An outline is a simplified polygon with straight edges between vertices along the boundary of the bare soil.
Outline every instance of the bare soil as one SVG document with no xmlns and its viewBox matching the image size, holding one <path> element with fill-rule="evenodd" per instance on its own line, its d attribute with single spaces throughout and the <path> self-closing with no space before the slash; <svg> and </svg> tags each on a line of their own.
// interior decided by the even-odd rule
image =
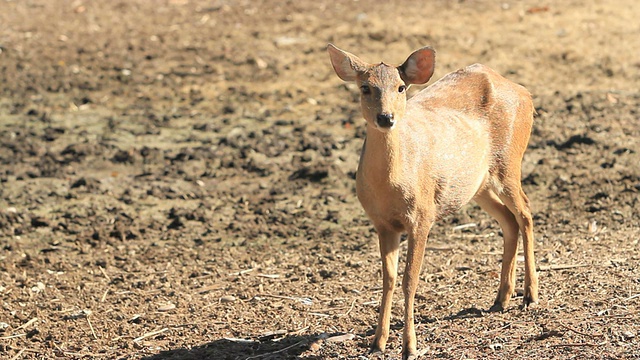
<svg viewBox="0 0 640 360">
<path fill-rule="evenodd" d="M 640 114 L 640 6 L 637 1 L 570 0 L 554 2 L 507 0 L 361 2 L 353 1 L 191 1 L 187 0 L 129 1 L 0 0 L 0 359 L 275 359 L 398 358 L 401 348 L 402 292 L 396 292 L 390 343 L 385 355 L 368 355 L 381 293 L 380 262 L 376 236 L 355 196 L 354 174 L 366 129 L 357 105 L 358 90 L 335 77 L 324 48 L 329 41 L 371 62 L 400 63 L 415 48 L 431 44 L 438 52 L 435 78 L 472 63 L 482 62 L 531 90 L 538 114 L 523 168 L 523 185 L 533 204 L 541 301 L 537 309 L 520 310 L 518 297 L 504 313 L 487 313 L 497 291 L 502 244 L 499 225 L 472 203 L 437 225 L 431 236 L 416 302 L 418 346 L 426 358 L 640 359 Z"/>
</svg>

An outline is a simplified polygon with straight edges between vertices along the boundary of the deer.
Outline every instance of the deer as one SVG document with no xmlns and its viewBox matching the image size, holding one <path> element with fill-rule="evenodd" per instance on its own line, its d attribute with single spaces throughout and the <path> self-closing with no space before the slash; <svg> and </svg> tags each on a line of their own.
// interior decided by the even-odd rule
<svg viewBox="0 0 640 360">
<path fill-rule="evenodd" d="M 350 53 L 328 44 L 327 49 L 333 69 L 339 78 L 347 82 L 355 82 L 359 88 L 361 112 L 366 122 L 366 134 L 356 174 L 356 195 L 377 233 L 382 263 L 382 295 L 377 326 L 371 348 L 372 352 L 383 353 L 388 342 L 393 295 L 398 275 L 399 246 L 402 233 L 407 233 L 407 252 L 402 284 L 404 299 L 404 328 L 402 340 L 403 359 L 415 359 L 418 355 L 414 319 L 414 301 L 429 233 L 435 222 L 456 211 L 472 200 L 497 221 L 502 230 L 504 247 L 497 296 L 489 311 L 504 311 L 515 294 L 516 262 L 519 233 L 522 237 L 524 256 L 524 291 L 522 308 L 538 304 L 538 280 L 535 266 L 533 224 L 530 202 L 521 185 L 521 166 L 531 133 L 535 111 L 530 93 L 522 86 L 507 79 L 488 67 L 477 63 L 450 73 L 407 99 L 408 86 L 425 84 L 432 78 L 435 66 L 435 49 L 426 46 L 415 51 L 399 66 L 367 63 Z"/>
</svg>

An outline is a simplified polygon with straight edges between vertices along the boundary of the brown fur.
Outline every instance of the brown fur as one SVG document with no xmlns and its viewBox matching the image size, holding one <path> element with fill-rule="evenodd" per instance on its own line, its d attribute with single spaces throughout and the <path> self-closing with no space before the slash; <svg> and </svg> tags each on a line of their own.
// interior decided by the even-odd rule
<svg viewBox="0 0 640 360">
<path fill-rule="evenodd" d="M 361 108 L 367 124 L 367 135 L 358 167 L 356 183 L 358 198 L 378 233 L 383 266 L 383 292 L 378 326 L 372 348 L 383 352 L 388 338 L 392 297 L 396 282 L 400 233 L 408 233 L 407 261 L 402 286 L 405 297 L 405 328 L 403 338 L 403 357 L 408 358 L 416 355 L 416 343 L 413 316 L 414 299 L 428 234 L 435 221 L 474 200 L 498 221 L 503 230 L 505 246 L 498 294 L 492 310 L 501 310 L 507 307 L 515 288 L 515 270 L 518 233 L 522 233 L 525 253 L 525 284 L 524 307 L 538 302 L 538 288 L 533 249 L 532 219 L 528 200 L 521 187 L 521 164 L 531 131 L 534 111 L 530 94 L 523 87 L 511 82 L 485 66 L 476 64 L 449 74 L 408 100 L 401 86 L 427 82 L 433 73 L 436 52 L 429 48 L 418 49 L 398 68 L 383 64 L 371 65 L 329 44 L 328 50 L 336 73 L 345 81 L 354 81 L 369 92 L 361 95 Z M 384 128 L 376 121 L 378 114 L 392 114 L 395 122 L 391 128 Z"/>
</svg>

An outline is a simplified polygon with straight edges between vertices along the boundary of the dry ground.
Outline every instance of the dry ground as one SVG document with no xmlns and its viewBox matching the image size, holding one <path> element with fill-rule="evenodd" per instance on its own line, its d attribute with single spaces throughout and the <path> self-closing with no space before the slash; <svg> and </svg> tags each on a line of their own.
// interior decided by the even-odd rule
<svg viewBox="0 0 640 360">
<path fill-rule="evenodd" d="M 435 79 L 462 66 L 481 61 L 532 91 L 538 114 L 523 169 L 524 185 L 535 210 L 536 254 L 540 271 L 541 303 L 535 310 L 521 311 L 517 299 L 505 313 L 486 313 L 496 293 L 502 247 L 499 226 L 473 204 L 439 224 L 432 234 L 417 298 L 418 346 L 428 358 L 628 359 L 640 357 L 640 203 L 640 93 L 640 5 L 635 1 L 408 1 L 367 3 L 354 1 L 123 1 L 0 1 L 0 359 L 96 358 L 119 359 L 365 359 L 376 321 L 381 281 L 376 237 L 354 194 L 354 173 L 365 132 L 356 101 L 357 89 L 342 84 L 332 71 L 324 46 L 331 41 L 369 61 L 401 62 L 415 48 L 431 44 L 439 52 Z M 393 334 L 385 357 L 397 358 L 400 352 L 402 293 L 395 294 Z"/>
</svg>

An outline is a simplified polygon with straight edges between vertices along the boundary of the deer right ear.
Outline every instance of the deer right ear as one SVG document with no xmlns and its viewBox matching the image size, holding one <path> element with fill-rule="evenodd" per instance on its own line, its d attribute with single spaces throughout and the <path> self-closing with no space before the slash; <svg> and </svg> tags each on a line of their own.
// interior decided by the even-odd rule
<svg viewBox="0 0 640 360">
<path fill-rule="evenodd" d="M 351 81 L 355 81 L 358 73 L 362 71 L 366 68 L 366 64 L 356 56 L 354 55 L 339 49 L 332 44 L 328 44 L 327 49 L 328 53 L 329 53 L 332 65 L 336 73 L 342 80 L 350 82 Z"/>
<path fill-rule="evenodd" d="M 434 72 L 435 62 L 435 50 L 430 47 L 424 47 L 413 52 L 402 65 L 398 68 L 402 78 L 407 84 L 423 84 L 429 81 Z"/>
</svg>

